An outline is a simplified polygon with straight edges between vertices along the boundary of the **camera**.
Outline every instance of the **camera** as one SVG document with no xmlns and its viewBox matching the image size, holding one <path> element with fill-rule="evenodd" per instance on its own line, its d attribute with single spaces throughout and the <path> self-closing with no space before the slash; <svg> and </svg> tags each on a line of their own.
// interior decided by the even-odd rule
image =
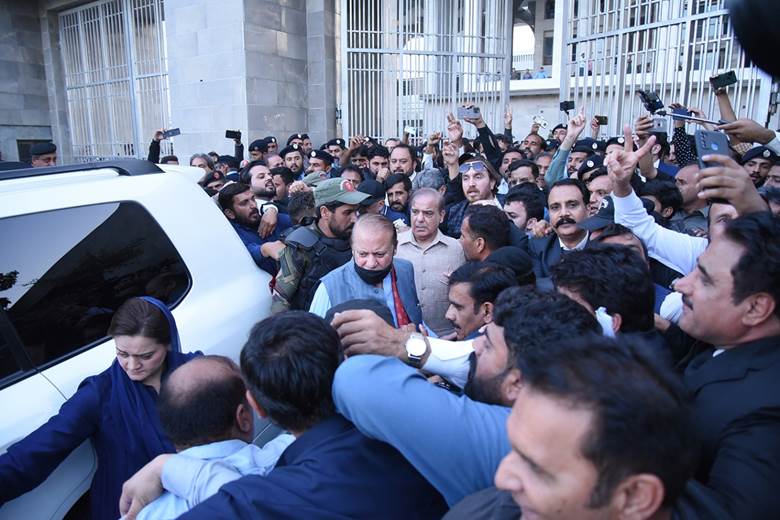
<svg viewBox="0 0 780 520">
<path fill-rule="evenodd" d="M 663 102 L 661 101 L 659 97 L 656 93 L 651 91 L 637 90 L 637 94 L 638 94 L 646 110 L 652 114 L 664 108 Z"/>
<path fill-rule="evenodd" d="M 573 100 L 571 101 L 564 101 L 560 103 L 560 110 L 564 112 L 567 112 L 571 110 L 574 110 L 575 106 L 575 102 Z"/>
</svg>

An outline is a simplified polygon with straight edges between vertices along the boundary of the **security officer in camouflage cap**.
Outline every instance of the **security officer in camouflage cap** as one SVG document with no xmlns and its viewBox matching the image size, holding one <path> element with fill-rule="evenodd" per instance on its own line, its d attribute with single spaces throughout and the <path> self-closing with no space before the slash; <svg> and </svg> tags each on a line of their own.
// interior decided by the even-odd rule
<svg viewBox="0 0 780 520">
<path fill-rule="evenodd" d="M 369 196 L 360 192 L 346 179 L 335 178 L 325 180 L 319 183 L 314 190 L 316 221 L 308 226 L 301 226 L 288 235 L 285 240 L 286 247 L 281 251 L 279 259 L 280 269 L 275 282 L 272 310 L 275 313 L 290 309 L 308 310 L 318 284 L 321 277 L 350 260 L 351 256 L 350 235 L 357 218 L 358 204 Z"/>
</svg>

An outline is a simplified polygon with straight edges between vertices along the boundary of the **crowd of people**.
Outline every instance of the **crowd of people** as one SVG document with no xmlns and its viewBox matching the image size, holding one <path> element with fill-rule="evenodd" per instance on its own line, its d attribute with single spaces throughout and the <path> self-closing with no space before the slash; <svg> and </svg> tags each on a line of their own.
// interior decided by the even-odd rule
<svg viewBox="0 0 780 520">
<path fill-rule="evenodd" d="M 131 299 L 116 312 L 108 332 L 116 342 L 117 360 L 106 372 L 86 380 L 57 416 L 0 456 L 0 504 L 36 487 L 78 444 L 91 437 L 100 459 L 91 492 L 93 518 L 444 518 L 452 519 L 547 518 L 718 519 L 777 518 L 780 511 L 780 332 L 780 138 L 750 119 L 736 119 L 725 92 L 717 93 L 730 153 L 699 157 L 686 120 L 674 119 L 672 135 L 655 131 L 650 116 L 641 116 L 616 136 L 600 141 L 598 120 L 581 111 L 543 136 L 538 126 L 515 136 L 509 111 L 501 133 L 493 133 L 480 115 L 461 121 L 449 114 L 446 135 L 434 132 L 418 147 L 404 139 L 334 138 L 316 147 L 305 132 L 279 142 L 272 135 L 244 145 L 237 137 L 233 156 L 197 152 L 188 163 L 204 170 L 199 184 L 220 208 L 258 266 L 271 276 L 272 312 L 253 327 L 237 365 L 227 358 L 181 353 L 174 320 L 165 305 L 150 297 Z M 263 447 L 252 445 L 254 412 L 287 431 Z M 150 144 L 149 161 L 178 164 L 176 156 L 160 157 L 161 130 Z M 463 123 L 475 126 L 476 139 L 465 139 Z"/>
</svg>

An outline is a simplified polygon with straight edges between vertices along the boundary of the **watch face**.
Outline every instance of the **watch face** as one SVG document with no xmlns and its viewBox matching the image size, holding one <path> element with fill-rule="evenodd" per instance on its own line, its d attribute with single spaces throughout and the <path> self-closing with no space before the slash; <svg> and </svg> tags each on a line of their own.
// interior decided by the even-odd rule
<svg viewBox="0 0 780 520">
<path fill-rule="evenodd" d="M 424 355 L 426 350 L 426 345 L 424 340 L 420 337 L 416 336 L 412 336 L 407 343 L 406 348 L 407 354 L 411 356 L 420 357 Z"/>
</svg>

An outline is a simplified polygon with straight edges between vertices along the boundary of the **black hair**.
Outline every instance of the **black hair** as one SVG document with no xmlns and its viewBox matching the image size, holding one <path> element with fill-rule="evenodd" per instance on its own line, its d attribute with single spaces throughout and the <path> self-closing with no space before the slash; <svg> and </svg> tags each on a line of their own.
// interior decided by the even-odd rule
<svg viewBox="0 0 780 520">
<path fill-rule="evenodd" d="M 588 184 L 593 180 L 599 177 L 608 176 L 608 171 L 606 167 L 602 166 L 594 170 L 589 170 L 591 171 L 582 173 L 590 173 L 587 177 L 587 182 Z"/>
<path fill-rule="evenodd" d="M 555 287 L 569 290 L 576 293 L 595 310 L 603 306 L 609 314 L 620 314 L 622 319 L 620 330 L 621 333 L 649 331 L 654 327 L 654 304 L 655 292 L 648 266 L 639 256 L 628 247 L 620 245 L 598 244 L 585 249 L 571 252 L 564 256 L 560 262 L 552 268 L 552 279 Z"/>
<path fill-rule="evenodd" d="M 390 152 L 385 146 L 377 145 L 370 148 L 366 154 L 366 157 L 370 160 L 374 157 L 378 156 L 389 159 Z"/>
<path fill-rule="evenodd" d="M 223 364 L 228 370 L 224 373 L 212 371 L 208 381 L 198 385 L 170 384 L 170 378 L 162 385 L 157 404 L 158 412 L 162 429 L 177 449 L 181 449 L 229 439 L 236 423 L 236 409 L 242 404 L 249 406 L 246 400 L 246 389 L 238 366 L 227 357 L 215 355 L 199 357 L 192 362 L 201 362 L 212 360 Z"/>
<path fill-rule="evenodd" d="M 279 166 L 274 168 L 270 170 L 272 177 L 278 175 L 281 177 L 284 184 L 288 186 L 295 181 L 295 176 L 291 170 L 287 167 L 283 166 Z"/>
<path fill-rule="evenodd" d="M 352 157 L 356 156 L 367 157 L 367 156 L 370 151 L 371 147 L 367 146 L 366 144 L 362 144 L 353 152 Z"/>
<path fill-rule="evenodd" d="M 399 142 L 393 149 L 394 152 L 397 149 L 406 149 L 408 152 L 412 161 L 417 161 L 417 154 L 415 150 L 410 146 L 409 145 L 402 142 Z"/>
<path fill-rule="evenodd" d="M 584 437 L 581 447 L 582 455 L 594 465 L 599 474 L 588 504 L 592 508 L 604 507 L 611 499 L 616 487 L 629 476 L 644 473 L 656 475 L 665 486 L 662 507 L 669 508 L 676 502 L 696 467 L 696 444 L 688 395 L 681 379 L 663 362 L 654 349 L 637 338 L 623 336 L 616 340 L 595 334 L 582 337 L 573 333 L 566 341 L 549 341 L 532 356 L 518 357 L 518 367 L 525 383 L 532 392 L 552 397 L 576 409 L 587 409 L 592 415 L 589 431 Z"/>
<path fill-rule="evenodd" d="M 539 177 L 539 169 L 538 165 L 534 162 L 530 160 L 526 159 L 519 159 L 511 162 L 507 168 L 507 172 L 510 172 L 518 168 L 523 167 L 529 167 L 535 180 Z"/>
<path fill-rule="evenodd" d="M 780 204 L 780 188 L 773 187 L 771 188 L 765 188 L 763 196 L 768 203 L 771 202 L 776 204 Z"/>
<path fill-rule="evenodd" d="M 389 189 L 396 184 L 403 183 L 404 190 L 411 193 L 412 189 L 412 182 L 408 176 L 403 174 L 393 174 L 388 176 L 384 183 L 386 189 Z"/>
<path fill-rule="evenodd" d="M 536 185 L 528 183 L 525 183 L 511 187 L 506 195 L 505 206 L 513 202 L 522 202 L 526 211 L 526 215 L 528 219 L 533 218 L 540 220 L 544 219 L 544 209 L 545 205 L 544 194 Z"/>
<path fill-rule="evenodd" d="M 519 148 L 515 146 L 511 146 L 501 153 L 501 160 L 503 163 L 503 159 L 505 155 L 512 152 L 519 153 L 523 159 L 527 159 L 527 156 L 525 152 Z"/>
<path fill-rule="evenodd" d="M 683 204 L 683 200 L 682 195 L 678 187 L 672 182 L 652 179 L 645 182 L 641 188 L 640 196 L 652 196 L 658 199 L 662 209 L 668 208 L 672 208 L 673 211 L 677 211 Z"/>
<path fill-rule="evenodd" d="M 670 152 L 671 149 L 666 132 L 660 133 L 653 133 L 656 137 L 656 145 L 660 146 L 659 154 L 658 154 L 660 158 L 666 157 Z"/>
<path fill-rule="evenodd" d="M 167 164 L 173 162 L 174 162 L 178 163 L 179 161 L 178 157 L 175 155 L 169 155 L 162 157 L 160 160 L 160 164 Z"/>
<path fill-rule="evenodd" d="M 489 205 L 476 204 L 468 206 L 464 214 L 464 220 L 468 219 L 468 224 L 471 231 L 471 235 L 475 238 L 483 238 L 488 249 L 494 251 L 501 247 L 509 245 L 510 239 L 511 222 L 503 211 L 495 206 Z"/>
<path fill-rule="evenodd" d="M 588 204 L 590 197 L 590 192 L 582 181 L 575 179 L 567 178 L 569 179 L 562 179 L 554 183 L 549 189 L 548 196 L 552 189 L 562 186 L 574 186 L 578 188 L 581 192 L 584 204 Z"/>
<path fill-rule="evenodd" d="M 362 169 L 353 163 L 349 163 L 341 168 L 341 169 L 338 173 L 338 177 L 341 177 L 345 172 L 349 171 L 353 171 L 359 174 L 361 181 L 365 180 L 365 176 Z"/>
<path fill-rule="evenodd" d="M 259 165 L 267 167 L 267 162 L 263 159 L 259 159 L 248 162 L 240 171 L 239 174 L 239 178 L 240 182 L 249 185 L 251 181 L 251 177 L 250 170 L 254 167 Z"/>
<path fill-rule="evenodd" d="M 592 238 L 587 247 L 593 247 L 597 244 L 602 243 L 608 238 L 629 235 L 636 237 L 640 244 L 644 253 L 644 258 L 649 261 L 649 256 L 647 248 L 644 242 L 634 234 L 632 230 L 621 224 L 612 222 L 601 229 L 598 236 L 594 238 Z"/>
<path fill-rule="evenodd" d="M 252 396 L 273 422 L 282 428 L 290 431 L 301 432 L 336 413 L 331 391 L 334 375 L 342 356 L 340 340 L 335 330 L 320 317 L 304 311 L 286 311 L 267 318 L 256 324 L 252 329 L 240 357 L 241 368 Z"/>
<path fill-rule="evenodd" d="M 464 264 L 457 268 L 449 277 L 449 286 L 459 283 L 466 283 L 470 285 L 469 294 L 474 301 L 474 311 L 476 312 L 479 306 L 487 302 L 495 302 L 499 294 L 505 289 L 516 286 L 518 281 L 514 272 L 509 268 L 495 263 L 471 261 Z"/>
<path fill-rule="evenodd" d="M 111 319 L 107 334 L 111 336 L 142 336 L 152 339 L 162 345 L 170 345 L 171 339 L 170 325 L 165 315 L 154 305 L 139 297 L 135 297 L 127 300 L 116 310 Z"/>
<path fill-rule="evenodd" d="M 223 189 L 219 191 L 218 198 L 218 202 L 222 210 L 233 209 L 233 201 L 234 197 L 251 189 L 249 185 L 241 182 L 237 183 L 233 183 L 226 185 Z"/>
<path fill-rule="evenodd" d="M 549 344 L 590 333 L 599 333 L 601 329 L 596 319 L 585 308 L 564 295 L 554 292 L 543 292 L 531 287 L 512 287 L 502 292 L 495 301 L 495 307 L 492 318 L 497 325 L 504 328 L 504 337 L 510 352 L 509 363 L 517 367 L 521 359 L 534 357 L 547 348 Z"/>
<path fill-rule="evenodd" d="M 533 132 L 527 135 L 523 140 L 525 140 L 529 138 L 530 137 L 535 136 L 539 138 L 540 142 L 540 148 L 543 152 L 547 147 L 547 143 L 545 139 L 537 133 Z"/>
<path fill-rule="evenodd" d="M 732 301 L 737 304 L 749 296 L 761 292 L 769 294 L 775 302 L 774 315 L 780 319 L 780 218 L 767 211 L 742 216 L 727 223 L 724 232 L 724 238 L 736 243 L 745 250 L 731 270 L 733 281 Z"/>
<path fill-rule="evenodd" d="M 304 218 L 309 216 L 313 217 L 315 213 L 315 201 L 313 193 L 310 191 L 300 191 L 290 195 L 287 207 L 287 211 L 293 223 L 296 224 L 301 223 Z"/>
</svg>

